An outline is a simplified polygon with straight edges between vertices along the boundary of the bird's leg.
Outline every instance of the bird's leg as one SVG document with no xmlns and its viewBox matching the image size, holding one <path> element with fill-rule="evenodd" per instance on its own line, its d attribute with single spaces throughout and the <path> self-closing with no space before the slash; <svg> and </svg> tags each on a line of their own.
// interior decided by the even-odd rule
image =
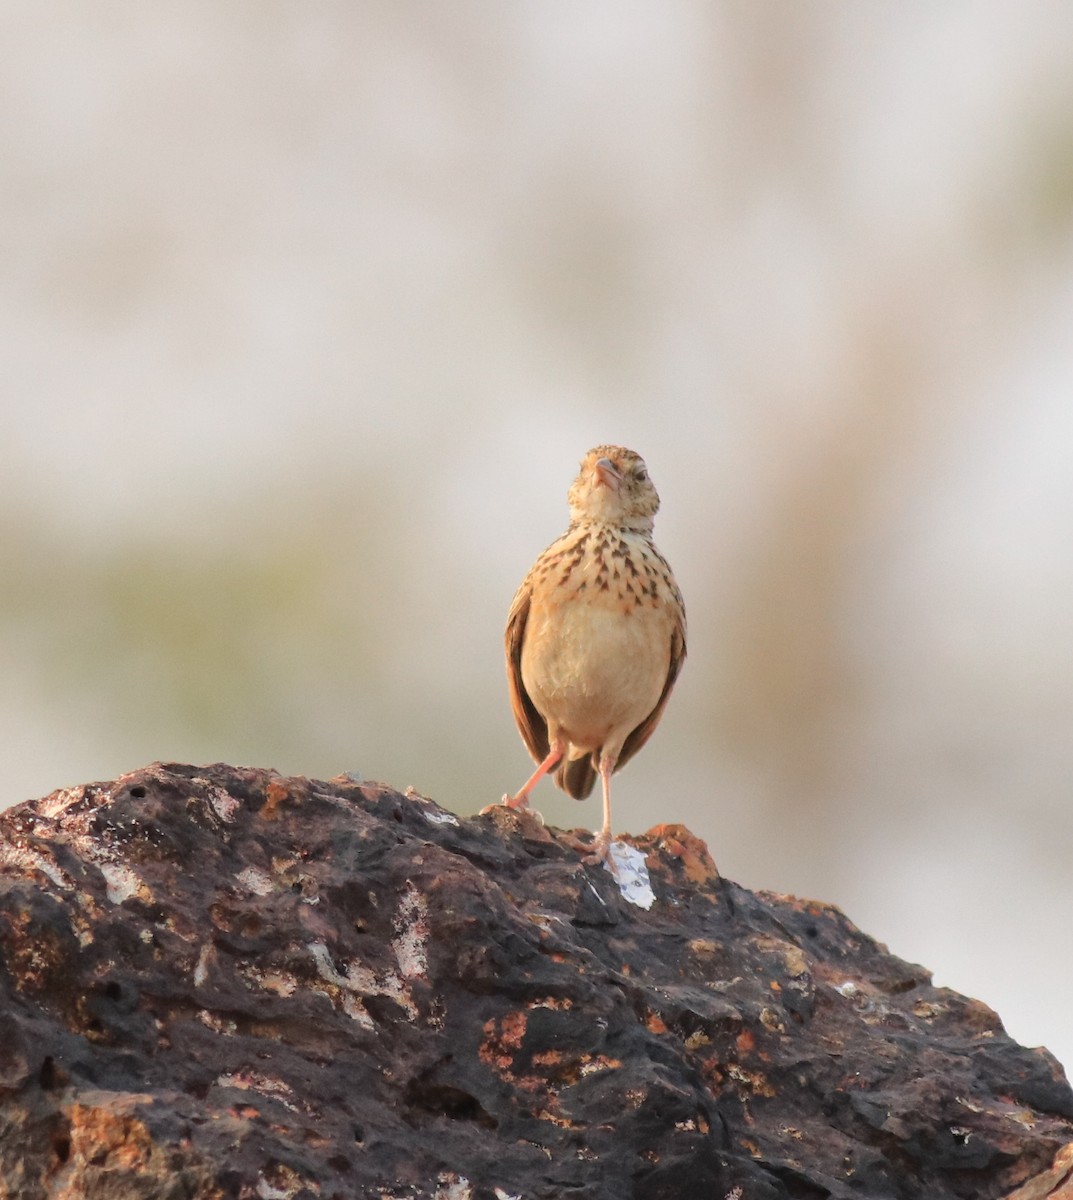
<svg viewBox="0 0 1073 1200">
<path fill-rule="evenodd" d="M 603 800 L 603 825 L 599 832 L 595 835 L 592 852 L 584 858 L 584 862 L 593 864 L 608 863 L 614 872 L 614 861 L 609 859 L 609 852 L 612 839 L 611 823 L 610 781 L 618 755 L 611 757 L 602 754 L 599 765 L 599 774 L 601 779 Z"/>
<path fill-rule="evenodd" d="M 505 806 L 515 809 L 527 809 L 529 804 L 529 794 L 544 776 L 555 767 L 563 755 L 565 747 L 557 743 L 552 746 L 548 754 L 518 792 L 514 795 L 504 795 L 502 802 Z"/>
</svg>

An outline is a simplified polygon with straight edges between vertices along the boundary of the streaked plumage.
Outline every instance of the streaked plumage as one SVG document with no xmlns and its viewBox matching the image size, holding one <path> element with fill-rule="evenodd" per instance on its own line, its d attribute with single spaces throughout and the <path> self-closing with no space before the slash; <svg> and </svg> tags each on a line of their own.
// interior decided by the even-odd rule
<svg viewBox="0 0 1073 1200">
<path fill-rule="evenodd" d="M 603 445 L 588 452 L 568 495 L 572 520 L 566 532 L 539 556 L 512 600 L 506 631 L 507 673 L 514 716 L 522 736 L 538 768 L 517 794 L 503 798 L 512 807 L 525 807 L 535 783 L 554 768 L 556 785 L 579 800 L 589 796 L 598 774 L 603 781 L 604 823 L 595 843 L 593 860 L 605 859 L 611 839 L 610 776 L 643 746 L 658 723 L 685 656 L 685 611 L 672 571 L 652 541 L 653 522 L 660 500 L 640 456 L 622 447 Z"/>
</svg>

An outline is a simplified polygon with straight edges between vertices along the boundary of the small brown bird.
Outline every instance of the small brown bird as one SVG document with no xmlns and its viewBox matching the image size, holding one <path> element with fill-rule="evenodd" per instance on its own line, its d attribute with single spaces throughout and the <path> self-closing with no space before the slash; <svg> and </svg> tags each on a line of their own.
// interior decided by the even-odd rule
<svg viewBox="0 0 1073 1200">
<path fill-rule="evenodd" d="M 526 808 L 534 786 L 555 767 L 555 784 L 577 800 L 587 798 L 600 775 L 603 794 L 603 824 L 587 862 L 606 861 L 611 841 L 610 776 L 646 743 L 659 721 L 686 654 L 686 619 L 682 598 L 670 568 L 653 543 L 653 524 L 660 500 L 640 456 L 624 447 L 604 445 L 589 450 L 568 493 L 571 517 L 568 530 L 539 556 L 512 600 L 505 636 L 508 681 L 515 721 L 538 768 L 515 795 L 502 798 L 509 807 Z"/>
</svg>

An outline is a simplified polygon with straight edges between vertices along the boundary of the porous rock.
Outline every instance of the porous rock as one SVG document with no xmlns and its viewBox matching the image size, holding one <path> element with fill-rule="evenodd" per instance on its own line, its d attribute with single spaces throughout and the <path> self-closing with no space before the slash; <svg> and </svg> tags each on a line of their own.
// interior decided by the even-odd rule
<svg viewBox="0 0 1073 1200">
<path fill-rule="evenodd" d="M 895 958 L 828 905 L 745 890 L 719 876 L 703 844 L 679 826 L 662 826 L 628 841 L 645 856 L 651 895 L 629 891 L 606 869 L 586 865 L 569 839 L 507 809 L 461 820 L 423 797 L 345 778 L 322 782 L 251 769 L 155 765 L 112 782 L 68 789 L 0 815 L 0 1196 L 29 1200 L 300 1200 L 387 1197 L 420 1200 L 779 1200 L 1056 1198 L 1069 1195 L 1073 1093 L 1050 1054 L 1016 1045 L 986 1005 L 932 985 L 926 970 Z"/>
</svg>

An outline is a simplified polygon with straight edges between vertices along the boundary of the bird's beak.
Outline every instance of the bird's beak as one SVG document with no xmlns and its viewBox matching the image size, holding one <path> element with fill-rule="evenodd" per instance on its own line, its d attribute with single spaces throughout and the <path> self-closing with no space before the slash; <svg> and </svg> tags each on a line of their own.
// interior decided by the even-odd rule
<svg viewBox="0 0 1073 1200">
<path fill-rule="evenodd" d="M 596 485 L 609 487 L 613 491 L 617 491 L 620 485 L 622 477 L 620 473 L 609 458 L 601 458 L 596 461 L 594 468 Z"/>
</svg>

